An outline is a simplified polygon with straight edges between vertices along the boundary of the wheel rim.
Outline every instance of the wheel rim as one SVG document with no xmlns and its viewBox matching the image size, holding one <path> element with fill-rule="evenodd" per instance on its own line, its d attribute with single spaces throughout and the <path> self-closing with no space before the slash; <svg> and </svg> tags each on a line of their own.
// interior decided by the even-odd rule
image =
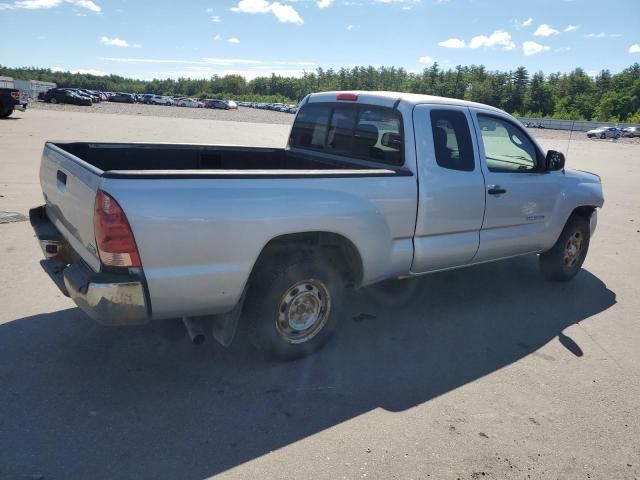
<svg viewBox="0 0 640 480">
<path fill-rule="evenodd" d="M 282 339 L 291 344 L 298 344 L 307 342 L 317 335 L 326 324 L 330 314 L 331 306 L 331 297 L 328 289 L 324 283 L 316 279 L 305 279 L 294 284 L 283 294 L 277 307 L 276 328 Z"/>
<path fill-rule="evenodd" d="M 573 267 L 578 261 L 580 257 L 583 240 L 583 234 L 579 231 L 575 231 L 569 238 L 566 245 L 563 259 L 565 266 L 569 267 Z"/>
</svg>

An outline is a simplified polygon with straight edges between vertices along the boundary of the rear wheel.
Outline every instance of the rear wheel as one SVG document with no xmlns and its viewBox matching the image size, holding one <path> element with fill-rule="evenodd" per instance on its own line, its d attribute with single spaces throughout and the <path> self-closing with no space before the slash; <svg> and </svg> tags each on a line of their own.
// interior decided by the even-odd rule
<svg viewBox="0 0 640 480">
<path fill-rule="evenodd" d="M 606 138 L 606 134 L 605 133 L 601 133 L 600 135 L 600 139 L 604 139 Z"/>
<path fill-rule="evenodd" d="M 14 112 L 14 108 L 12 107 L 7 108 L 9 109 L 4 108 L 0 108 L 0 118 L 6 118 L 10 116 Z"/>
<path fill-rule="evenodd" d="M 57 99 L 55 98 L 51 98 L 50 101 L 50 103 L 54 104 L 58 103 Z"/>
<path fill-rule="evenodd" d="M 272 261 L 257 273 L 250 287 L 246 304 L 249 317 L 248 334 L 253 345 L 268 354 L 284 360 L 288 360 L 303 357 L 319 349 L 330 339 L 336 328 L 340 317 L 345 283 L 335 270 L 326 262 L 316 256 L 308 256 L 298 259 Z"/>
<path fill-rule="evenodd" d="M 573 278 L 579 271 L 586 257 L 588 251 L 590 240 L 590 232 L 589 223 L 585 218 L 575 215 L 570 217 L 556 243 L 551 250 L 540 255 L 539 260 L 542 273 L 550 280 L 559 281 L 567 281 Z"/>
</svg>

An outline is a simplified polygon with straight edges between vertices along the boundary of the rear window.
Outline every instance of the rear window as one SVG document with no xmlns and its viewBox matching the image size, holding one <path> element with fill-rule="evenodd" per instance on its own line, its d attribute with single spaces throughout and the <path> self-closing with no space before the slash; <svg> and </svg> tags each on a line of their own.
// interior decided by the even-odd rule
<svg viewBox="0 0 640 480">
<path fill-rule="evenodd" d="M 292 129 L 290 140 L 290 147 L 314 150 L 394 165 L 403 165 L 403 138 L 401 116 L 390 108 L 352 105 L 308 104 L 301 108 Z"/>
</svg>

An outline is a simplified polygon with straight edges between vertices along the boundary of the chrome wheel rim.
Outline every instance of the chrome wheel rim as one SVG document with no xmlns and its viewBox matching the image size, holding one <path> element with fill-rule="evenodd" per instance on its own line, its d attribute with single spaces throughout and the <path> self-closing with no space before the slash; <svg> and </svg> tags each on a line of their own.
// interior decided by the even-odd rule
<svg viewBox="0 0 640 480">
<path fill-rule="evenodd" d="M 569 238 L 565 247 L 564 257 L 563 259 L 565 266 L 569 267 L 573 267 L 579 260 L 583 241 L 583 234 L 579 231 L 575 231 Z"/>
<path fill-rule="evenodd" d="M 328 320 L 331 308 L 331 299 L 329 291 L 324 283 L 316 279 L 305 279 L 294 284 L 283 294 L 277 307 L 276 328 L 279 334 L 287 343 L 296 344 L 308 342 L 320 332 Z"/>
</svg>

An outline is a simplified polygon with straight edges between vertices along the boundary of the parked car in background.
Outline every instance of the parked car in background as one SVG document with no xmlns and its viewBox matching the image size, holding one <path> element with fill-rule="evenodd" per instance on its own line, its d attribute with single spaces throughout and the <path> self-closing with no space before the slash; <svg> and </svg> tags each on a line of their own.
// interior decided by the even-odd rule
<svg viewBox="0 0 640 480">
<path fill-rule="evenodd" d="M 139 100 L 138 100 L 140 103 L 149 104 L 151 103 L 151 100 L 154 96 L 154 94 L 145 94 L 141 95 Z"/>
<path fill-rule="evenodd" d="M 216 99 L 212 99 L 210 100 L 206 100 L 205 102 L 205 106 L 206 108 L 217 109 L 223 109 L 227 110 L 229 109 L 229 105 L 223 100 Z"/>
<path fill-rule="evenodd" d="M 17 109 L 24 111 L 26 110 L 28 104 L 28 100 L 26 96 L 20 92 L 20 90 L 12 88 L 0 88 L 0 118 L 7 118 Z"/>
<path fill-rule="evenodd" d="M 610 138 L 620 138 L 621 134 L 620 130 L 616 127 L 605 127 L 603 126 L 590 130 L 586 132 L 588 138 L 592 138 L 596 137 L 601 139 Z"/>
<path fill-rule="evenodd" d="M 633 126 L 631 127 L 627 127 L 623 129 L 621 133 L 623 137 L 627 137 L 631 138 L 636 137 L 640 137 L 640 127 Z"/>
<path fill-rule="evenodd" d="M 133 95 L 131 94 L 118 92 L 110 96 L 108 100 L 111 102 L 124 103 L 135 103 L 135 99 Z"/>
<path fill-rule="evenodd" d="M 150 104 L 157 105 L 174 105 L 174 99 L 168 96 L 153 95 L 149 101 Z"/>
<path fill-rule="evenodd" d="M 59 103 L 72 104 L 86 106 L 91 106 L 93 103 L 90 97 L 81 95 L 70 89 L 58 88 L 48 90 L 43 97 L 43 101 L 55 104 Z"/>
<path fill-rule="evenodd" d="M 204 104 L 194 99 L 186 98 L 182 98 L 176 102 L 176 106 L 183 107 L 197 108 L 201 108 L 204 107 Z"/>
<path fill-rule="evenodd" d="M 101 97 L 97 92 L 85 89 L 76 89 L 76 92 L 82 95 L 83 94 L 90 97 L 94 103 L 97 103 L 102 101 Z"/>
<path fill-rule="evenodd" d="M 231 100 L 225 100 L 226 103 L 229 109 L 238 109 L 238 105 L 235 101 Z"/>
</svg>

